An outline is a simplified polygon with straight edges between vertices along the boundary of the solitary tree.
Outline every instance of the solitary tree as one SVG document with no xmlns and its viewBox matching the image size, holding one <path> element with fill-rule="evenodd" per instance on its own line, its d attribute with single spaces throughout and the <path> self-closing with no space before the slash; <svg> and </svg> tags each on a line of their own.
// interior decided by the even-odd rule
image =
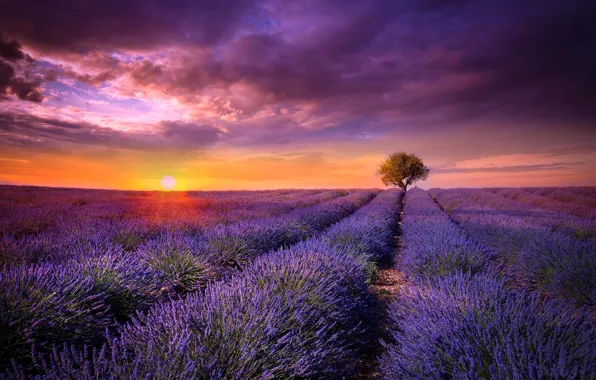
<svg viewBox="0 0 596 380">
<path fill-rule="evenodd" d="M 408 186 L 419 180 L 425 180 L 428 176 L 430 169 L 426 167 L 420 158 L 413 154 L 408 154 L 404 152 L 400 152 L 398 153 L 394 153 L 382 162 L 377 172 L 383 182 L 386 186 L 390 185 L 397 186 L 406 191 Z"/>
</svg>

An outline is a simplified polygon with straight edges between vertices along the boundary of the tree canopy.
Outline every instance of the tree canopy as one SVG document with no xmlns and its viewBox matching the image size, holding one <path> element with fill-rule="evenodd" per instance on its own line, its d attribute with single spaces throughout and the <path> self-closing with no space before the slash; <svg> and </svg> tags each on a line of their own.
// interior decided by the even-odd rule
<svg viewBox="0 0 596 380">
<path fill-rule="evenodd" d="M 420 158 L 413 154 L 408 154 L 404 152 L 400 152 L 392 154 L 381 163 L 377 173 L 380 177 L 382 181 L 386 186 L 393 185 L 407 191 L 407 187 L 419 180 L 424 180 L 429 176 L 430 169 L 426 167 Z"/>
</svg>

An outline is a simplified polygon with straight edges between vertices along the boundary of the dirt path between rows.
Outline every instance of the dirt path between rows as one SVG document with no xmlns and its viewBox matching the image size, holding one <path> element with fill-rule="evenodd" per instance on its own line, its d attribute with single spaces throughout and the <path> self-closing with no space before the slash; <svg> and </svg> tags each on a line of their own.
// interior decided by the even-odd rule
<svg viewBox="0 0 596 380">
<path fill-rule="evenodd" d="M 401 250 L 401 237 L 396 235 L 396 247 L 391 262 L 379 265 L 378 273 L 370 288 L 376 299 L 376 318 L 373 325 L 376 327 L 370 332 L 369 342 L 370 346 L 363 356 L 360 363 L 358 363 L 358 373 L 352 378 L 357 379 L 380 379 L 381 375 L 378 370 L 378 359 L 382 354 L 384 350 L 381 340 L 388 343 L 393 341 L 390 331 L 392 323 L 388 315 L 388 307 L 391 301 L 394 300 L 401 289 L 406 283 L 406 279 L 404 274 L 396 268 L 396 261 Z"/>
</svg>

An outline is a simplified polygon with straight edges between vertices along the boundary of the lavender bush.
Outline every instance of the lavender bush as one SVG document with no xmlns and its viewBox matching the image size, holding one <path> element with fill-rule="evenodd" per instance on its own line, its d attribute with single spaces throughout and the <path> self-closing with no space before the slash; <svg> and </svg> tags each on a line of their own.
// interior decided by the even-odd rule
<svg viewBox="0 0 596 380">
<path fill-rule="evenodd" d="M 525 279 L 535 282 L 547 292 L 575 300 L 581 304 L 596 305 L 596 245 L 582 241 L 578 241 L 567 236 L 557 234 L 541 235 L 528 233 L 525 237 L 527 241 L 520 253 L 519 263 L 517 267 L 517 278 Z"/>
<path fill-rule="evenodd" d="M 455 189 L 453 190 L 430 190 L 431 195 L 445 208 L 450 210 L 450 215 L 476 241 L 499 253 L 500 260 L 508 269 L 508 273 L 519 281 L 532 285 L 538 285 L 544 290 L 555 295 L 572 299 L 581 304 L 594 305 L 594 295 L 596 291 L 596 260 L 594 240 L 576 238 L 575 230 L 564 227 L 558 214 L 528 206 L 503 198 L 484 190 Z"/>
<path fill-rule="evenodd" d="M 580 186 L 578 187 L 569 187 L 565 188 L 565 190 L 570 192 L 594 199 L 595 196 L 596 198 L 596 189 L 593 187 L 584 186 Z"/>
<path fill-rule="evenodd" d="M 183 234 L 163 234 L 158 237 L 149 241 L 139 248 L 137 254 L 143 262 L 155 271 L 159 273 L 165 280 L 164 286 L 178 293 L 182 293 L 200 289 L 210 280 L 214 278 L 215 273 L 206 254 L 206 248 L 203 242 L 197 239 L 192 238 Z"/>
<path fill-rule="evenodd" d="M 145 365 L 149 369 L 153 360 L 169 360 L 170 345 L 162 342 L 178 342 L 180 354 L 187 358 L 180 363 L 191 361 L 196 363 L 196 375 L 208 378 L 302 377 L 335 373 L 347 365 L 350 354 L 349 347 L 358 332 L 358 321 L 354 317 L 368 291 L 362 264 L 353 258 L 315 245 L 304 245 L 293 249 L 261 258 L 228 283 L 218 283 L 207 288 L 204 296 L 191 296 L 180 302 L 162 304 L 124 329 L 122 339 L 125 346 L 140 356 L 151 358 Z"/>
<path fill-rule="evenodd" d="M 65 318 L 61 330 L 80 330 L 80 336 L 71 339 L 65 334 L 63 340 L 51 336 L 33 335 L 27 340 L 20 343 L 20 350 L 26 350 L 33 344 L 43 346 L 51 343 L 84 340 L 96 342 L 103 335 L 106 327 L 114 325 L 114 320 L 122 322 L 127 321 L 135 310 L 143 310 L 158 300 L 202 289 L 211 280 L 224 273 L 232 260 L 236 264 L 246 265 L 260 254 L 303 239 L 349 214 L 372 198 L 378 192 L 365 190 L 354 192 L 339 198 L 276 217 L 255 220 L 252 224 L 241 222 L 206 230 L 207 232 L 191 234 L 187 232 L 156 233 L 148 226 L 128 222 L 119 226 L 126 226 L 126 233 L 108 234 L 107 236 L 126 236 L 126 244 L 108 245 L 114 249 L 104 254 L 81 255 L 67 261 L 59 260 L 55 263 L 41 264 L 53 267 L 65 281 L 82 282 L 89 285 L 85 296 L 101 299 L 101 306 L 106 312 L 98 314 L 94 311 L 95 306 L 82 302 L 77 304 L 77 313 L 89 317 L 84 330 L 78 327 L 78 320 Z M 14 293 L 23 295 L 7 307 L 13 309 L 26 308 L 28 303 L 36 300 L 27 290 L 28 283 L 16 282 L 10 285 Z M 60 294 L 64 285 L 57 281 L 37 290 L 36 296 L 41 299 Z M 238 251 L 229 252 L 214 244 L 214 231 L 225 231 L 220 236 L 222 243 L 237 242 Z M 14 330 L 26 330 L 26 324 L 35 322 L 24 314 L 22 325 L 14 326 Z M 74 299 L 78 300 L 83 296 L 73 292 Z M 25 266 L 18 270 L 28 270 Z"/>
<path fill-rule="evenodd" d="M 230 224 L 246 219 L 266 218 L 281 215 L 298 208 L 311 206 L 349 194 L 354 190 L 293 190 L 250 192 L 191 192 L 175 193 L 58 189 L 0 186 L 0 263 L 34 263 L 72 259 L 80 251 L 86 252 L 97 247 L 115 246 L 131 252 L 152 237 L 165 232 L 186 232 L 193 234 L 220 224 Z"/>
<path fill-rule="evenodd" d="M 397 327 L 392 333 L 396 343 L 390 346 L 381 359 L 381 370 L 384 378 L 443 379 L 447 378 L 470 379 L 584 379 L 593 378 L 596 373 L 596 327 L 593 319 L 586 310 L 575 308 L 567 302 L 553 299 L 544 301 L 537 294 L 518 289 L 512 291 L 501 279 L 490 273 L 467 274 L 458 273 L 429 281 L 425 285 L 413 288 L 408 292 L 404 292 L 391 306 L 390 314 Z"/>
<path fill-rule="evenodd" d="M 569 204 L 571 203 L 586 207 L 596 208 L 596 199 L 586 196 L 574 193 L 574 192 L 569 190 L 569 188 L 523 188 L 523 190 L 546 197 L 547 197 Z"/>
<path fill-rule="evenodd" d="M 0 216 L 0 260 L 7 263 L 0 270 L 0 315 L 0 352 L 5 371 L 0 378 L 64 379 L 281 378 L 343 378 L 352 376 L 363 349 L 369 345 L 374 300 L 368 287 L 372 267 L 391 258 L 403 194 L 396 191 L 343 191 L 210 192 L 160 195 L 156 193 L 94 192 L 32 189 L 1 199 Z M 547 297 L 549 293 L 589 305 L 594 304 L 594 247 L 591 237 L 576 237 L 584 219 L 517 201 L 483 190 L 431 191 L 456 224 L 421 189 L 409 191 L 402 225 L 404 249 L 399 264 L 414 280 L 390 306 L 394 341 L 380 360 L 384 378 L 592 378 L 594 374 L 596 332 L 591 309 L 577 307 L 564 299 Z M 512 284 L 499 277 L 504 273 L 517 280 Z M 534 292 L 527 285 L 537 285 L 542 292 Z"/>
<path fill-rule="evenodd" d="M 332 251 L 318 252 L 322 248 L 306 243 L 300 248 L 264 256 L 228 283 L 218 282 L 208 287 L 204 295 L 192 294 L 183 300 L 161 304 L 123 329 L 122 340 L 113 339 L 100 350 L 79 350 L 73 347 L 56 348 L 54 354 L 40 357 L 36 363 L 40 379 L 74 378 L 78 379 L 143 378 L 169 379 L 176 378 L 308 378 L 337 377 L 349 370 L 358 341 L 359 332 L 358 319 L 368 294 L 363 263 L 351 256 Z M 31 374 L 17 366 L 3 376 L 27 377 Z"/>
<path fill-rule="evenodd" d="M 566 214 L 589 218 L 596 218 L 596 211 L 588 204 L 578 205 L 568 202 L 558 200 L 522 189 L 514 188 L 497 188 L 488 190 L 496 194 L 515 201 L 529 204 L 548 210 Z"/>
<path fill-rule="evenodd" d="M 225 226 L 220 226 L 204 231 L 204 238 L 207 244 L 208 255 L 217 259 L 217 265 L 224 265 L 242 267 L 261 253 L 293 244 L 308 237 L 345 217 L 371 200 L 378 192 L 365 190 L 355 192 L 341 198 L 317 205 L 299 209 L 278 217 L 241 222 Z"/>
<path fill-rule="evenodd" d="M 395 190 L 387 190 L 380 194 L 368 205 L 359 209 L 350 217 L 334 225 L 323 234 L 322 241 L 328 245 L 350 253 L 354 255 L 367 255 L 368 259 L 376 263 L 389 260 L 393 251 L 395 237 L 403 196 L 403 192 Z"/>
<path fill-rule="evenodd" d="M 82 279 L 91 280 L 92 288 L 88 291 L 88 295 L 95 294 L 103 296 L 103 301 L 108 307 L 109 315 L 120 321 L 125 321 L 134 311 L 144 309 L 164 296 L 168 280 L 163 274 L 141 260 L 137 255 L 126 253 L 120 254 L 108 254 L 79 261 L 66 263 L 63 267 L 68 268 L 72 275 Z"/>
<path fill-rule="evenodd" d="M 2 290 L 0 315 L 5 341 L 0 338 L 0 348 L 3 358 L 8 359 L 10 352 L 15 359 L 20 358 L 34 346 L 38 350 L 45 351 L 50 344 L 62 342 L 101 342 L 107 328 L 115 327 L 115 321 L 126 321 L 135 310 L 142 310 L 164 297 L 167 283 L 162 274 L 154 270 L 135 255 L 120 252 L 58 264 L 47 263 L 29 266 L 15 266 L 5 267 L 0 273 L 0 286 Z"/>
<path fill-rule="evenodd" d="M 44 350 L 52 343 L 67 342 L 91 342 L 97 338 L 97 332 L 105 329 L 113 324 L 109 315 L 105 300 L 106 295 L 96 292 L 92 278 L 71 273 L 71 269 L 48 264 L 26 267 L 4 267 L 0 274 L 0 343 L 0 364 L 7 364 L 10 359 L 27 360 L 32 344 L 39 343 L 37 349 Z"/>
<path fill-rule="evenodd" d="M 414 189 L 407 192 L 402 229 L 403 250 L 400 256 L 401 267 L 413 278 L 425 279 L 452 274 L 458 271 L 475 273 L 488 269 L 491 265 L 495 265 L 496 254 L 468 238 L 462 230 L 449 219 L 424 190 Z"/>
<path fill-rule="evenodd" d="M 346 250 L 340 245 L 332 245 L 326 235 L 303 242 L 293 247 L 261 256 L 230 279 L 209 284 L 203 294 L 193 293 L 180 300 L 160 303 L 145 314 L 140 314 L 129 324 L 121 327 L 121 339 L 113 339 L 100 351 L 81 350 L 70 347 L 59 349 L 53 355 L 40 357 L 35 370 L 41 373 L 40 378 L 149 378 L 316 378 L 342 377 L 351 370 L 355 355 L 362 346 L 365 323 L 370 312 L 367 267 L 376 247 L 384 247 L 391 233 L 384 231 L 378 236 L 362 236 L 363 242 L 355 240 L 358 250 Z M 333 226 L 330 237 L 342 233 L 342 226 L 352 231 L 359 221 L 363 230 L 373 232 L 382 230 L 374 224 L 394 226 L 400 211 L 396 208 L 400 194 L 396 192 L 384 192 L 360 211 Z M 16 365 L 11 375 L 28 374 L 26 370 Z"/>
<path fill-rule="evenodd" d="M 596 349 L 592 348 L 596 337 L 596 325 L 588 310 L 574 307 L 570 302 L 559 299 L 545 299 L 538 293 L 506 283 L 493 263 L 495 255 L 469 239 L 439 208 L 423 191 L 409 192 L 406 198 L 405 216 L 402 225 L 404 250 L 401 262 L 412 277 L 419 280 L 404 288 L 390 306 L 389 314 L 394 324 L 392 329 L 393 343 L 386 345 L 387 350 L 380 359 L 380 368 L 383 378 L 443 379 L 448 378 L 468 379 L 591 378 L 596 372 Z M 465 215 L 464 211 L 474 211 L 469 198 L 447 194 L 440 202 L 454 214 Z M 576 258 L 548 251 L 552 246 L 546 243 L 543 247 L 543 257 L 572 266 Z M 570 279 L 560 273 L 570 273 L 559 266 L 559 271 L 549 272 L 551 282 L 570 280 L 568 284 L 579 281 L 579 277 Z M 537 245 L 533 244 L 532 255 L 525 258 L 533 263 L 536 273 L 543 270 L 536 254 Z M 475 219 L 476 223 L 462 217 L 468 230 L 477 231 L 482 222 Z M 493 228 L 484 232 L 499 235 L 502 230 Z M 589 282 L 577 292 L 582 292 L 590 288 Z M 558 243 L 563 238 L 572 239 L 565 235 L 556 236 Z M 578 260 L 576 266 L 587 264 L 586 260 Z M 530 237 L 527 231 L 519 236 Z M 518 260 L 524 257 L 520 252 Z"/>
</svg>

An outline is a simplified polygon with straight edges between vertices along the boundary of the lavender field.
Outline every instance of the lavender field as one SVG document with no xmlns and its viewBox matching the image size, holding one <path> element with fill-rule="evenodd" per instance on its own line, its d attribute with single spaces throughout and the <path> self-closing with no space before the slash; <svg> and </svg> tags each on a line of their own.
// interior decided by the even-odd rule
<svg viewBox="0 0 596 380">
<path fill-rule="evenodd" d="M 596 188 L 521 188 L 380 190 L 370 189 L 175 192 L 137 192 L 0 186 L 0 379 L 547 379 L 596 379 Z M 400 281 L 384 282 L 390 273 Z"/>
</svg>

